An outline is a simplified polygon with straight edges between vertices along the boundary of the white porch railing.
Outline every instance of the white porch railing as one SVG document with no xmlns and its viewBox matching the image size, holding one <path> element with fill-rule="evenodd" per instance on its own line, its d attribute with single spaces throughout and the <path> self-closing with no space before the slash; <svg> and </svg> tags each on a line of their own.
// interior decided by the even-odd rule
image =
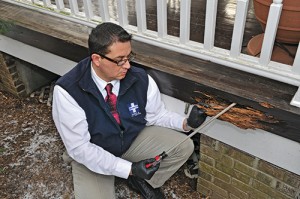
<svg viewBox="0 0 300 199">
<path fill-rule="evenodd" d="M 127 3 L 125 0 L 116 0 L 115 7 L 117 11 L 116 20 L 110 16 L 109 7 L 107 0 L 80 0 L 80 3 L 84 6 L 79 8 L 77 0 L 69 0 L 69 4 L 65 4 L 63 0 L 5 0 L 5 1 L 34 9 L 37 9 L 48 14 L 54 15 L 92 27 L 94 27 L 100 22 L 111 21 L 119 24 L 134 35 L 134 39 L 143 42 L 199 58 L 258 75 L 296 86 L 300 86 L 300 53 L 299 46 L 292 66 L 276 62 L 271 60 L 275 39 L 282 8 L 282 0 L 274 0 L 271 5 L 265 33 L 269 37 L 264 37 L 261 53 L 259 58 L 244 54 L 241 52 L 247 13 L 249 5 L 249 0 L 236 0 L 237 4 L 235 18 L 232 40 L 230 50 L 220 48 L 214 46 L 217 9 L 218 0 L 207 0 L 206 9 L 204 43 L 195 42 L 190 40 L 190 20 L 191 0 L 180 0 L 180 33 L 179 37 L 172 36 L 167 34 L 167 2 L 173 0 L 157 0 L 157 31 L 147 30 L 146 15 L 146 0 L 135 0 L 136 16 L 137 26 L 129 25 Z M 300 87 L 291 101 L 291 105 L 300 107 Z"/>
</svg>

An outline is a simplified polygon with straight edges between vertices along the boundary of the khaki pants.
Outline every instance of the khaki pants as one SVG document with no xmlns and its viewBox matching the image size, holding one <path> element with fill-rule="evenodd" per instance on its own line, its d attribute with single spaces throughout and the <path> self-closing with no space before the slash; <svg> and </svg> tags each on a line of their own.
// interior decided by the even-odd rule
<svg viewBox="0 0 300 199">
<path fill-rule="evenodd" d="M 150 126 L 145 128 L 138 136 L 131 146 L 122 157 L 122 158 L 132 162 L 136 162 L 148 158 L 152 158 L 161 153 L 168 150 L 181 141 L 186 138 L 185 134 L 171 129 L 154 126 Z M 91 171 L 81 164 L 74 161 L 65 153 L 63 158 L 67 162 L 71 162 L 75 196 L 76 199 L 114 199 L 115 197 L 114 176 L 110 176 L 98 174 Z M 161 162 L 159 170 L 154 175 L 148 183 L 155 188 L 160 187 L 185 163 L 192 153 L 194 149 L 193 141 L 189 139 L 167 154 L 168 156 Z"/>
</svg>

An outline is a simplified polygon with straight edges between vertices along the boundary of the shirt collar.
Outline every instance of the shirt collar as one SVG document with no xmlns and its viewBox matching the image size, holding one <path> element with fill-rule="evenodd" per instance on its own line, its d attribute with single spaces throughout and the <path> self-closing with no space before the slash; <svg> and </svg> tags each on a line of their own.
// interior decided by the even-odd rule
<svg viewBox="0 0 300 199">
<path fill-rule="evenodd" d="M 120 80 L 112 80 L 111 82 L 107 82 L 100 78 L 96 73 L 93 67 L 92 66 L 92 61 L 91 64 L 91 75 L 93 80 L 97 86 L 98 88 L 101 92 L 105 91 L 106 93 L 105 88 L 108 83 L 111 83 L 113 86 L 113 91 L 119 91 L 120 84 Z"/>
</svg>

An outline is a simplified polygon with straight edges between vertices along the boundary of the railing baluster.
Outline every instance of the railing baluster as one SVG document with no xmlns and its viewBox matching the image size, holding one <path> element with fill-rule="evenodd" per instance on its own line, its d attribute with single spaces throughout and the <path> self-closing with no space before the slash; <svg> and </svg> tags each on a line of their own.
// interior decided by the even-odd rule
<svg viewBox="0 0 300 199">
<path fill-rule="evenodd" d="M 99 5 L 100 15 L 101 17 L 103 22 L 111 21 L 110 20 L 110 16 L 108 10 L 108 5 L 107 0 L 98 0 Z"/>
<path fill-rule="evenodd" d="M 44 7 L 50 7 L 48 6 L 52 3 L 51 2 L 50 0 L 43 0 L 43 3 Z"/>
<path fill-rule="evenodd" d="M 238 0 L 237 3 L 236 13 L 234 25 L 233 34 L 231 43 L 230 56 L 234 57 L 238 57 L 240 55 L 241 51 L 244 33 L 245 26 L 248 8 L 249 0 Z"/>
<path fill-rule="evenodd" d="M 163 38 L 167 36 L 167 0 L 157 0 L 157 20 L 158 36 L 159 38 Z"/>
<path fill-rule="evenodd" d="M 78 15 L 79 12 L 77 0 L 69 0 L 70 9 L 72 14 L 74 15 Z"/>
<path fill-rule="evenodd" d="M 184 44 L 188 42 L 190 38 L 190 25 L 191 7 L 191 0 L 182 0 L 180 3 L 180 43 Z"/>
<path fill-rule="evenodd" d="M 296 54 L 292 68 L 292 72 L 295 73 L 299 74 L 300 76 L 300 41 L 298 47 Z"/>
<path fill-rule="evenodd" d="M 63 0 L 55 0 L 57 9 L 59 10 L 63 10 L 65 7 Z"/>
<path fill-rule="evenodd" d="M 265 35 L 263 41 L 261 52 L 260 56 L 259 63 L 264 66 L 268 65 L 271 59 L 275 38 L 279 22 L 281 12 L 282 8 L 282 0 L 273 0 L 273 2 L 270 7 L 268 18 L 264 35 Z"/>
<path fill-rule="evenodd" d="M 91 20 L 93 18 L 93 14 L 91 0 L 83 0 L 85 15 L 88 20 Z"/>
<path fill-rule="evenodd" d="M 128 25 L 128 14 L 126 2 L 125 0 L 118 0 L 117 3 L 118 19 L 119 24 L 124 27 Z"/>
<path fill-rule="evenodd" d="M 204 44 L 204 48 L 207 50 L 211 50 L 214 46 L 215 32 L 216 22 L 217 8 L 218 0 L 207 0 L 206 5 L 206 12 L 205 25 Z"/>
<path fill-rule="evenodd" d="M 146 15 L 146 11 L 145 0 L 136 0 L 136 10 L 137 22 L 137 26 L 138 32 L 142 33 L 146 31 L 147 30 Z"/>
</svg>

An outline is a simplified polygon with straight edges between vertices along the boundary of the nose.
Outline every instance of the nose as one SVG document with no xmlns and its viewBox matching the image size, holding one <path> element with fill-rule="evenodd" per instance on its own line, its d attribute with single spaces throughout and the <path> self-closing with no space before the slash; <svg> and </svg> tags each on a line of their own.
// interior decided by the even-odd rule
<svg viewBox="0 0 300 199">
<path fill-rule="evenodd" d="M 123 66 L 122 67 L 126 69 L 130 69 L 131 66 L 129 61 L 127 60 Z"/>
</svg>

